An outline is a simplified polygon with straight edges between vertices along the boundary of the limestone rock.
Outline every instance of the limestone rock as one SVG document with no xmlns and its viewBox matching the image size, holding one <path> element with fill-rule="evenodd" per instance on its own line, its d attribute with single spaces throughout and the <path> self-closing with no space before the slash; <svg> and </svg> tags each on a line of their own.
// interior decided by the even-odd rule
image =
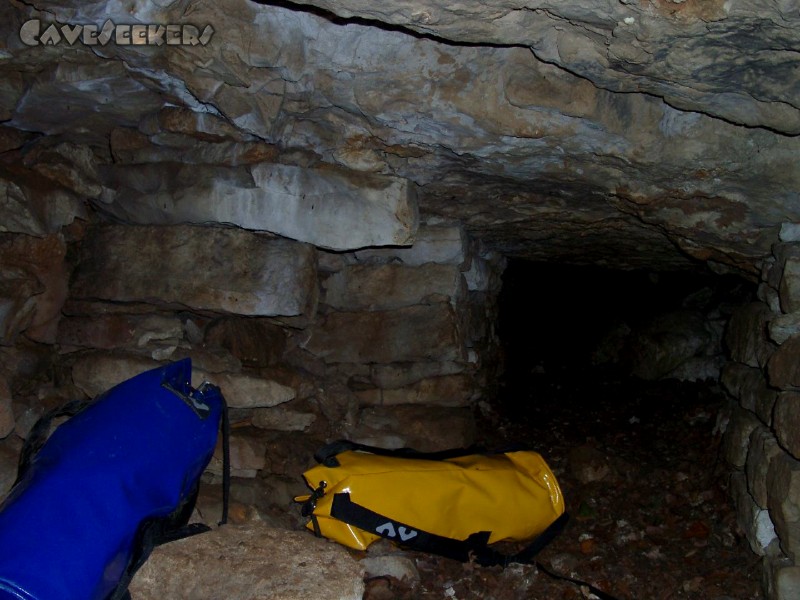
<svg viewBox="0 0 800 600">
<path fill-rule="evenodd" d="M 189 19 L 215 24 L 220 32 L 210 44 L 179 49 L 110 45 L 97 52 L 75 43 L 64 60 L 63 48 L 27 48 L 13 34 L 3 59 L 3 109 L 13 127 L 67 137 L 105 150 L 111 129 L 137 130 L 151 147 L 176 149 L 147 160 L 178 163 L 208 153 L 206 163 L 223 164 L 224 144 L 235 144 L 232 129 L 281 150 L 280 161 L 301 168 L 336 165 L 355 171 L 410 180 L 424 191 L 423 212 L 460 219 L 503 254 L 550 260 L 587 261 L 585 248 L 592 247 L 591 259 L 621 266 L 690 266 L 686 256 L 755 275 L 783 223 L 799 223 L 796 163 L 800 122 L 791 49 L 796 47 L 796 14 L 780 3 L 732 4 L 669 1 L 653 7 L 629 3 L 587 2 L 570 7 L 550 1 L 522 9 L 514 2 L 464 4 L 416 0 L 388 12 L 358 0 L 343 3 L 315 0 L 310 4 L 362 19 L 344 24 L 311 10 L 230 0 L 221 6 L 193 1 L 190 10 L 176 2 L 122 6 L 44 0 L 36 6 L 62 22 L 168 22 Z M 29 12 L 26 4 L 4 7 L 5 22 L 18 24 Z M 191 139 L 206 146 L 199 153 L 184 147 Z M 475 44 L 443 44 L 448 38 Z"/>
<path fill-rule="evenodd" d="M 413 183 L 402 179 L 351 172 L 313 169 L 270 163 L 261 163 L 248 167 L 233 168 L 171 164 L 157 164 L 117 167 L 109 175 L 108 185 L 123 190 L 101 209 L 127 222 L 136 224 L 229 223 L 248 229 L 266 231 L 334 250 L 348 250 L 369 246 L 404 245 L 412 242 L 418 226 L 418 211 Z"/>
<path fill-rule="evenodd" d="M 792 600 L 800 596 L 800 567 L 792 565 L 790 560 L 783 556 L 765 559 L 763 567 L 764 577 L 764 591 L 766 600 Z"/>
<path fill-rule="evenodd" d="M 800 223 L 790 223 L 784 222 L 781 226 L 779 237 L 782 242 L 796 242 L 800 241 Z"/>
<path fill-rule="evenodd" d="M 423 451 L 436 451 L 470 446 L 474 440 L 476 427 L 471 409 L 418 406 L 392 406 L 390 407 L 367 407 L 360 412 L 358 422 L 350 437 L 355 441 L 381 447 L 392 448 L 408 447 Z"/>
<path fill-rule="evenodd" d="M 761 423 L 755 415 L 749 411 L 736 407 L 732 411 L 730 420 L 723 441 L 723 451 L 725 459 L 734 467 L 740 469 L 744 467 L 746 460 L 749 447 L 750 437 L 754 429 L 760 425 Z"/>
<path fill-rule="evenodd" d="M 800 333 L 800 312 L 794 312 L 792 313 L 780 315 L 770 320 L 768 328 L 770 337 L 776 344 L 781 344 L 786 341 L 789 337 Z"/>
<path fill-rule="evenodd" d="M 782 310 L 786 313 L 791 313 L 800 311 L 800 257 L 794 256 L 789 256 L 784 263 L 783 274 L 779 289 Z"/>
<path fill-rule="evenodd" d="M 12 403 L 12 394 L 5 377 L 0 373 L 0 439 L 6 438 L 9 434 L 13 432 L 15 428 L 15 418 Z"/>
<path fill-rule="evenodd" d="M 266 466 L 266 441 L 252 434 L 244 434 L 235 430 L 230 437 L 230 459 L 231 475 L 235 477 L 248 478 L 255 478 L 260 470 Z M 223 470 L 223 459 L 222 440 L 220 435 L 212 458 L 206 470 L 214 475 L 221 475 Z"/>
<path fill-rule="evenodd" d="M 95 352 L 80 357 L 73 366 L 72 375 L 74 384 L 88 396 L 93 397 L 130 378 L 144 371 L 159 367 L 163 363 L 140 356 L 110 354 L 103 352 Z M 219 386 L 230 408 L 254 408 L 275 406 L 293 399 L 296 395 L 296 391 L 275 381 L 240 374 L 224 373 L 211 373 L 195 367 L 192 374 L 192 384 L 197 388 L 204 380 Z"/>
<path fill-rule="evenodd" d="M 725 337 L 725 342 L 730 352 L 731 358 L 736 361 L 752 367 L 763 367 L 773 351 L 766 337 L 766 326 L 772 315 L 768 308 L 763 303 L 751 303 L 736 310 L 731 317 Z"/>
<path fill-rule="evenodd" d="M 329 363 L 387 363 L 407 361 L 447 361 L 460 359 L 464 353 L 460 340 L 455 313 L 447 302 L 425 306 L 414 306 L 390 311 L 329 313 L 321 324 L 314 327 L 305 348 Z"/>
<path fill-rule="evenodd" d="M 373 389 L 355 392 L 362 405 L 418 405 L 451 407 L 468 406 L 476 392 L 474 380 L 469 375 L 457 374 L 423 379 L 409 386 L 392 389 Z"/>
<path fill-rule="evenodd" d="M 769 600 L 791 600 L 800 596 L 800 567 L 795 566 L 776 569 L 774 577 L 774 589 L 775 595 Z"/>
<path fill-rule="evenodd" d="M 467 367 L 464 363 L 452 362 L 397 362 L 389 364 L 371 364 L 369 379 L 372 384 L 383 389 L 392 389 L 405 387 L 427 378 L 452 375 L 464 372 Z"/>
<path fill-rule="evenodd" d="M 781 389 L 788 389 L 800 387 L 800 336 L 793 336 L 781 345 L 771 358 L 768 364 L 768 373 L 770 385 Z"/>
<path fill-rule="evenodd" d="M 355 254 L 357 261 L 371 263 L 383 263 L 397 261 L 408 266 L 418 266 L 429 262 L 462 266 L 466 266 L 468 250 L 466 233 L 462 227 L 454 225 L 428 225 L 420 227 L 412 246 L 408 248 L 374 249 L 357 251 Z"/>
<path fill-rule="evenodd" d="M 22 331 L 30 339 L 46 343 L 54 343 L 61 314 L 61 309 L 67 298 L 69 273 L 65 262 L 66 245 L 62 236 L 54 234 L 41 238 L 24 235 L 0 234 L 0 308 L 0 343 L 12 342 Z"/>
<path fill-rule="evenodd" d="M 759 508 L 747 491 L 747 487 L 740 472 L 731 478 L 731 486 L 738 515 L 738 523 L 750 544 L 751 550 L 760 557 L 769 554 L 776 554 L 777 538 L 773 524 L 769 516 L 768 510 Z"/>
<path fill-rule="evenodd" d="M 778 397 L 774 412 L 774 427 L 778 440 L 782 446 L 790 452 L 796 459 L 800 459 L 800 393 L 789 392 L 785 392 Z"/>
<path fill-rule="evenodd" d="M 714 336 L 714 332 L 706 327 L 706 320 L 701 313 L 693 311 L 679 311 L 660 316 L 639 330 L 635 331 L 630 342 L 635 356 L 632 367 L 632 374 L 646 380 L 653 380 L 670 376 L 684 367 L 687 376 L 697 374 L 697 370 L 693 373 L 688 363 L 694 359 L 712 356 L 718 343 Z M 698 373 L 705 373 L 704 360 Z"/>
<path fill-rule="evenodd" d="M 276 408 L 260 409 L 256 409 L 253 413 L 251 421 L 253 426 L 261 429 L 283 431 L 295 431 L 299 432 L 307 430 L 316 420 L 317 416 L 314 413 L 291 410 L 277 407 Z"/>
<path fill-rule="evenodd" d="M 272 323 L 259 319 L 222 318 L 214 321 L 206 328 L 204 335 L 204 341 L 207 346 L 224 348 L 245 365 L 249 367 L 260 368 L 272 366 L 278 363 L 286 350 L 286 333 L 282 328 Z"/>
<path fill-rule="evenodd" d="M 208 381 L 220 387 L 230 408 L 260 408 L 276 406 L 294 399 L 296 395 L 295 389 L 272 380 L 243 374 L 217 373 L 206 372 L 201 369 L 195 369 L 193 373 L 193 383 L 196 387 L 204 381 Z"/>
<path fill-rule="evenodd" d="M 411 584 L 419 581 L 421 577 L 414 561 L 406 556 L 388 554 L 379 556 L 369 556 L 361 561 L 367 578 L 388 576 L 401 581 Z"/>
<path fill-rule="evenodd" d="M 118 302 L 144 301 L 166 306 L 189 306 L 196 309 L 255 316 L 286 315 L 306 315 L 314 312 L 317 288 L 314 252 L 310 246 L 233 229 L 188 226 L 156 227 L 101 226 L 92 230 L 81 248 L 81 260 L 72 283 L 71 294 L 76 299 L 103 299 Z"/>
<path fill-rule="evenodd" d="M 21 443 L 12 437 L 8 439 L 0 441 L 0 501 L 5 498 L 6 494 L 10 491 L 16 479 L 21 448 Z"/>
<path fill-rule="evenodd" d="M 151 112 L 162 105 L 162 101 L 155 92 L 131 75 L 121 61 L 99 60 L 90 52 L 72 53 L 69 60 L 63 60 L 63 54 L 51 63 L 43 65 L 33 82 L 15 107 L 11 122 L 15 127 L 25 130 L 37 131 L 52 135 L 67 133 L 72 142 L 102 147 L 107 141 L 106 134 L 113 126 L 132 125 L 139 119 L 139 114 Z M 79 18 L 78 22 L 87 22 Z"/>
<path fill-rule="evenodd" d="M 31 170 L 18 167 L 9 169 L 0 168 L 0 232 L 20 233 L 37 236 L 43 236 L 57 232 L 63 227 L 70 224 L 77 218 L 86 219 L 87 212 L 83 202 L 73 194 L 52 182 L 48 182 Z"/>
<path fill-rule="evenodd" d="M 737 363 L 729 363 L 723 368 L 721 381 L 731 395 L 738 399 L 743 408 L 755 413 L 765 424 L 771 425 L 773 418 L 773 409 L 778 395 L 778 391 L 768 386 L 765 375 L 761 369 L 750 367 Z"/>
<path fill-rule="evenodd" d="M 112 355 L 105 353 L 98 352 L 82 356 L 74 364 L 72 370 L 72 377 L 74 385 L 89 397 L 93 398 L 120 383 L 147 370 L 158 367 L 160 363 L 148 358 L 141 356 Z"/>
<path fill-rule="evenodd" d="M 158 547 L 134 578 L 130 587 L 131 595 L 139 600 L 161 600 L 165 598 L 191 598 L 195 600 L 217 600 L 224 598 L 243 600 L 304 600 L 324 597 L 345 600 L 360 600 L 364 592 L 363 568 L 343 547 L 329 543 L 308 533 L 271 529 L 260 523 L 250 523 L 242 526 L 227 525 L 205 534 L 194 536 Z"/>
<path fill-rule="evenodd" d="M 75 193 L 77 197 L 85 199 L 98 197 L 102 191 L 96 168 L 97 159 L 90 147 L 67 142 L 63 142 L 55 144 L 38 144 L 30 151 L 25 154 L 24 163 L 37 173 L 50 180 Z"/>
<path fill-rule="evenodd" d="M 427 299 L 432 298 L 458 300 L 465 295 L 464 286 L 460 269 L 455 265 L 429 263 L 414 267 L 398 264 L 372 265 L 356 265 L 347 267 L 330 277 L 325 283 L 325 303 L 340 310 L 386 310 L 426 303 Z"/>
<path fill-rule="evenodd" d="M 58 331 L 57 341 L 63 350 L 88 349 L 144 349 L 149 347 L 153 341 L 169 341 L 176 345 L 183 337 L 183 325 L 177 317 L 154 315 L 119 315 L 113 314 L 88 317 L 69 317 L 61 320 Z"/>
<path fill-rule="evenodd" d="M 760 425 L 752 431 L 745 467 L 748 491 L 760 509 L 766 509 L 768 505 L 767 475 L 770 461 L 783 452 L 780 448 L 774 435 L 767 427 Z"/>
<path fill-rule="evenodd" d="M 784 552 L 796 562 L 800 557 L 800 463 L 784 452 L 772 459 L 770 464 L 767 478 L 769 502 L 769 511 Z"/>
</svg>

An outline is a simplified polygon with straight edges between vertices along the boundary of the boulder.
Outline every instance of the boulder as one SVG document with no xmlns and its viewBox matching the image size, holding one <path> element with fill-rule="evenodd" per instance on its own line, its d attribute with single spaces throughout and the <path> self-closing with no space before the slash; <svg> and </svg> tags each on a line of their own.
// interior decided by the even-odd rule
<svg viewBox="0 0 800 600">
<path fill-rule="evenodd" d="M 311 598 L 335 598 L 343 600 L 361 600 L 364 590 L 364 568 L 342 547 L 314 537 L 311 533 L 273 529 L 254 521 L 243 525 L 227 525 L 204 534 L 169 543 L 156 548 L 144 566 L 137 572 L 130 586 L 131 595 L 138 600 L 162 600 L 166 598 L 191 598 L 195 600 L 307 600 Z"/>
</svg>

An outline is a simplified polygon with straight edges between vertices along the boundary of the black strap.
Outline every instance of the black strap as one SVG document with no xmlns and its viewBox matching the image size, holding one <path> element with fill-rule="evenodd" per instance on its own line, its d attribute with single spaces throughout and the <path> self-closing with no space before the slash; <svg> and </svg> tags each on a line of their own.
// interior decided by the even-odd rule
<svg viewBox="0 0 800 600">
<path fill-rule="evenodd" d="M 326 445 L 318 450 L 313 457 L 317 463 L 330 467 L 340 466 L 335 456 L 346 451 L 360 451 L 382 456 L 428 460 L 443 460 L 477 454 L 486 454 L 486 450 L 478 446 L 434 452 L 423 452 L 409 448 L 389 449 L 372 446 L 346 440 L 337 440 Z"/>
<path fill-rule="evenodd" d="M 222 405 L 222 439 L 223 461 L 223 503 L 221 519 L 218 524 L 223 525 L 227 523 L 228 519 L 231 481 L 230 439 L 231 431 L 228 405 L 220 390 L 220 397 Z"/>
<path fill-rule="evenodd" d="M 488 547 L 490 532 L 478 532 L 471 535 L 465 540 L 458 540 L 434 534 L 384 516 L 352 501 L 348 493 L 336 493 L 333 498 L 331 509 L 331 516 L 368 532 L 388 539 L 413 549 L 436 554 L 461 561 L 474 560 L 483 566 L 506 565 L 513 563 L 531 563 L 533 558 L 562 530 L 568 519 L 566 513 L 562 515 L 539 536 L 521 551 L 512 555 L 506 555 Z"/>
<path fill-rule="evenodd" d="M 379 514 L 352 501 L 349 493 L 338 493 L 334 495 L 331 507 L 331 516 L 365 531 L 395 542 L 411 549 L 435 554 L 463 562 L 473 560 L 483 566 L 507 566 L 514 563 L 533 564 L 549 577 L 586 587 L 601 600 L 616 600 L 615 598 L 586 582 L 557 574 L 543 566 L 540 562 L 534 560 L 535 556 L 555 538 L 564 528 L 569 518 L 567 513 L 562 514 L 543 532 L 524 548 L 515 554 L 507 555 L 488 547 L 490 532 L 478 532 L 471 535 L 465 540 L 458 540 L 427 532 Z"/>
<path fill-rule="evenodd" d="M 14 483 L 15 487 L 20 482 L 27 472 L 34 458 L 46 441 L 50 433 L 50 427 L 55 419 L 66 416 L 71 417 L 76 415 L 86 408 L 92 402 L 85 400 L 73 400 L 53 409 L 39 418 L 30 431 L 23 445 L 19 459 L 17 477 Z"/>
</svg>

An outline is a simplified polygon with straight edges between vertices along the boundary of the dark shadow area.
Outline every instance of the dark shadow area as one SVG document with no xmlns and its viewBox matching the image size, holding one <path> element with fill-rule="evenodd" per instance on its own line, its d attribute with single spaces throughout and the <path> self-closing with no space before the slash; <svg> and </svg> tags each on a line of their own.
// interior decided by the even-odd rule
<svg viewBox="0 0 800 600">
<path fill-rule="evenodd" d="M 503 276 L 503 286 L 499 299 L 499 332 L 505 355 L 505 380 L 509 386 L 535 375 L 604 375 L 610 371 L 618 375 L 630 374 L 645 352 L 646 332 L 668 345 L 667 334 L 679 326 L 687 330 L 680 333 L 688 335 L 692 326 L 703 326 L 713 322 L 717 328 L 724 327 L 732 309 L 753 297 L 755 290 L 753 285 L 737 277 L 689 272 L 656 273 L 637 271 L 617 271 L 593 267 L 538 263 L 511 259 Z M 675 317 L 663 324 L 666 315 L 681 315 L 685 318 L 679 324 Z M 707 340 L 709 344 L 721 342 L 719 338 Z M 712 333 L 721 336 L 721 330 Z"/>
<path fill-rule="evenodd" d="M 714 600 L 753 600 L 761 597 L 759 560 L 742 535 L 730 497 L 729 470 L 720 453 L 728 398 L 717 380 L 724 359 L 724 327 L 733 309 L 753 298 L 754 286 L 737 278 L 687 273 L 616 272 L 598 268 L 530 263 L 512 260 L 506 270 L 500 300 L 499 332 L 504 350 L 505 372 L 499 398 L 483 416 L 480 440 L 488 446 L 519 444 L 540 451 L 560 483 L 571 520 L 563 532 L 539 557 L 550 571 L 576 576 L 619 599 L 700 598 Z M 539 575 L 520 596 L 521 581 L 497 583 L 483 597 L 580 598 L 579 590 Z"/>
</svg>

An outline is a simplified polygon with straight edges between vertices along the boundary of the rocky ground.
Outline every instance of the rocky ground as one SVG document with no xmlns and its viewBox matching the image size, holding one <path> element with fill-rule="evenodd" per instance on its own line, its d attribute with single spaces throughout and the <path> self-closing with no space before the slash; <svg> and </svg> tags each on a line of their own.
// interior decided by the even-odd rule
<svg viewBox="0 0 800 600">
<path fill-rule="evenodd" d="M 485 414 L 482 439 L 489 446 L 513 442 L 527 443 L 544 455 L 560 480 L 572 519 L 565 530 L 538 558 L 549 571 L 582 579 L 618 599 L 661 600 L 687 598 L 718 600 L 747 600 L 761 598 L 759 562 L 739 530 L 728 495 L 726 469 L 720 457 L 719 413 L 726 401 L 718 386 L 670 381 L 648 383 L 567 373 L 557 377 L 543 373 L 535 373 L 505 390 L 502 403 Z M 427 555 L 408 553 L 420 577 L 402 580 L 384 575 L 367 580 L 366 600 L 403 599 L 513 600 L 524 598 L 539 600 L 592 598 L 587 588 L 551 578 L 536 566 L 515 566 L 504 570 L 459 563 Z"/>
</svg>

